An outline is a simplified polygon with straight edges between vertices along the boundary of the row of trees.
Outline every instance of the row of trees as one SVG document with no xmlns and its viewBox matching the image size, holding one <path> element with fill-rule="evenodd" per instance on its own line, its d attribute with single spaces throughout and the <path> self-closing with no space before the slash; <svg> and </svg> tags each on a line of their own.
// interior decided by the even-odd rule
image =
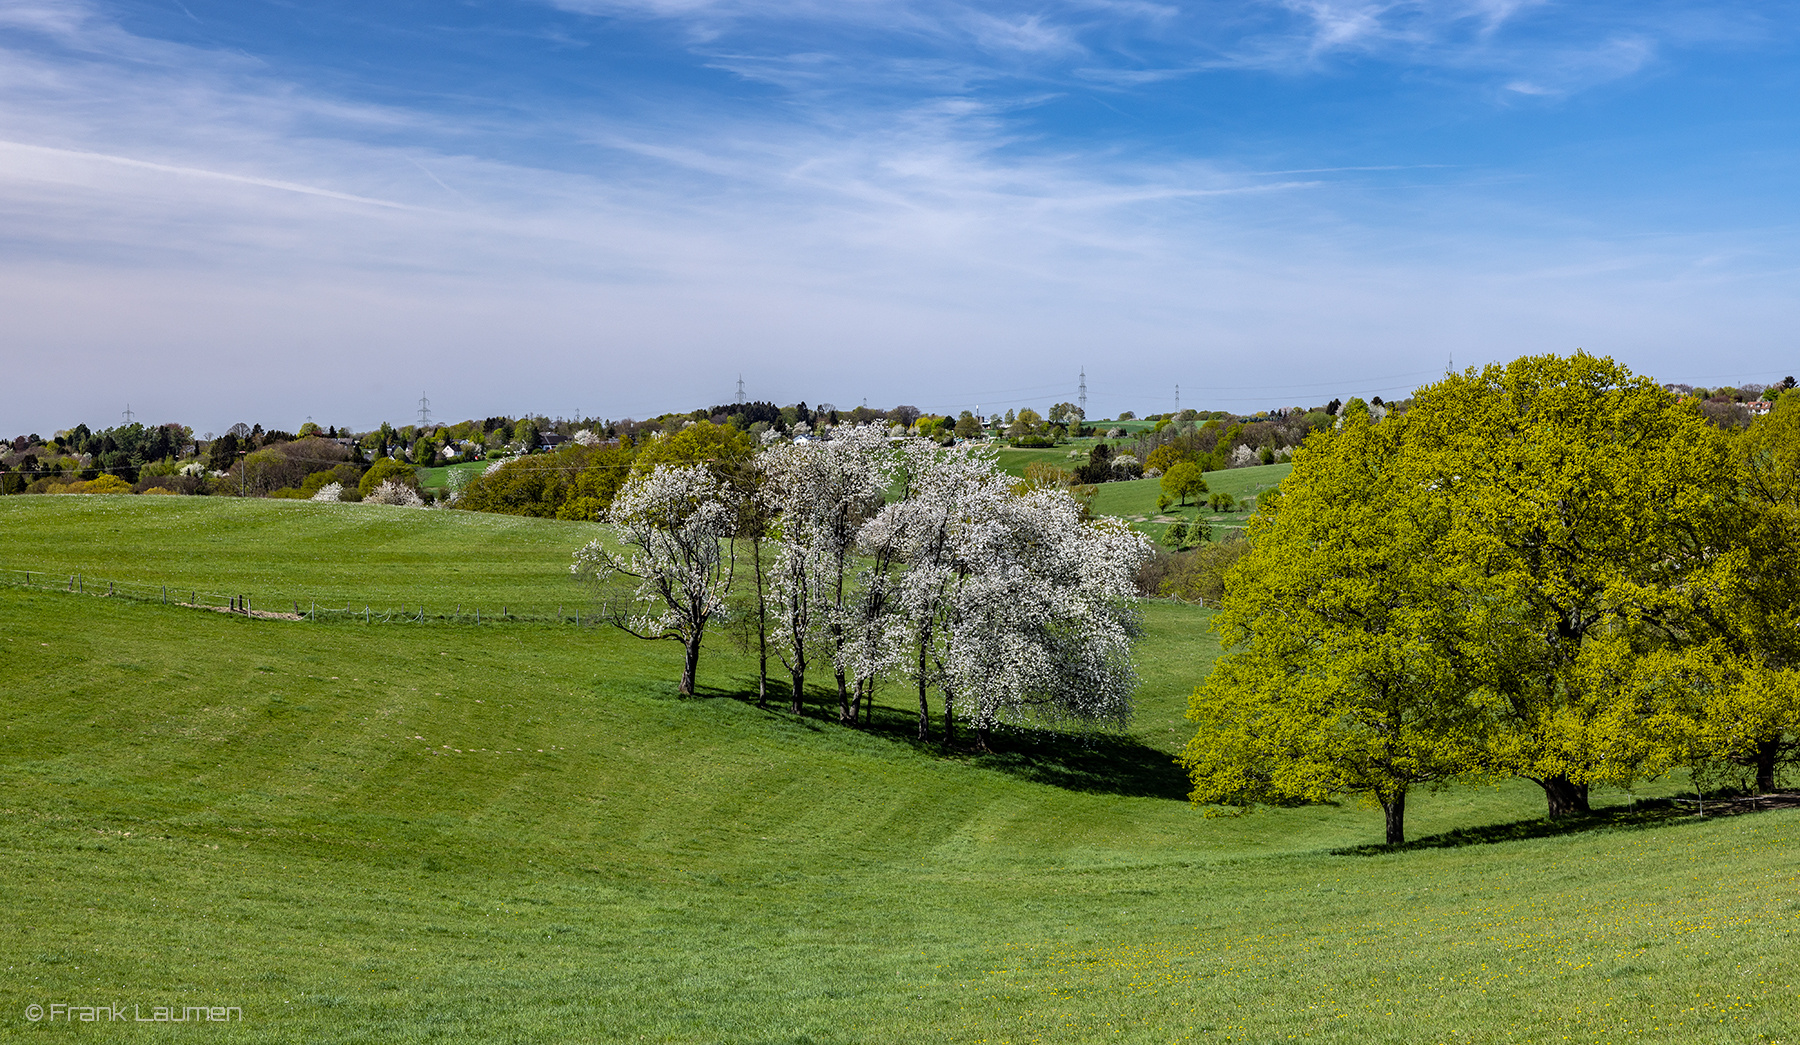
<svg viewBox="0 0 1800 1045">
<path fill-rule="evenodd" d="M 1229 648 L 1190 703 L 1199 730 L 1183 754 L 1199 802 L 1303 801 L 1360 792 L 1385 808 L 1389 843 L 1402 841 L 1408 791 L 1458 780 L 1523 777 L 1541 786 L 1552 818 L 1586 811 L 1590 785 L 1625 785 L 1686 766 L 1703 782 L 1738 773 L 1768 791 L 1800 746 L 1800 397 L 1784 396 L 1770 417 L 1741 432 L 1710 425 L 1696 400 L 1666 391 L 1604 358 L 1536 356 L 1453 376 L 1420 391 L 1406 414 L 1376 424 L 1366 412 L 1347 411 L 1341 427 L 1311 437 L 1279 492 L 1265 496 L 1251 525 L 1251 549 L 1229 573 L 1217 626 Z"/>
<path fill-rule="evenodd" d="M 762 666 L 759 697 L 768 700 L 770 667 L 779 665 L 792 711 L 801 711 L 808 675 L 828 672 L 835 684 L 838 716 L 847 724 L 869 719 L 878 681 L 900 681 L 917 694 L 919 737 L 930 735 L 929 693 L 941 693 L 945 741 L 959 718 L 972 724 L 982 747 L 995 724 L 1028 719 L 1097 724 L 1125 721 L 1136 679 L 1129 654 L 1137 629 L 1133 573 L 1150 549 L 1146 540 L 1117 520 L 1088 521 L 1079 503 L 1062 489 L 1019 483 L 1000 471 L 991 451 L 970 443 L 947 447 L 920 436 L 896 437 L 873 425 L 838 427 L 817 441 L 772 441 L 753 453 L 740 453 L 725 440 L 678 445 L 697 425 L 666 441 L 668 458 L 711 450 L 701 459 L 638 466 L 607 512 L 618 539 L 592 542 L 577 553 L 571 570 L 598 583 L 611 621 L 641 638 L 679 640 L 687 651 L 679 690 L 692 693 L 704 633 L 720 617 L 739 614 L 752 630 Z"/>
</svg>

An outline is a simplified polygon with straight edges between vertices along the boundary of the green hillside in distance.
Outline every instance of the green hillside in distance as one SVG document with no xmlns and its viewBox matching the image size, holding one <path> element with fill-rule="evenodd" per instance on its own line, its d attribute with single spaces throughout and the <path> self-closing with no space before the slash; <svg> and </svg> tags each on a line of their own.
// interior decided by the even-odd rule
<svg viewBox="0 0 1800 1045">
<path fill-rule="evenodd" d="M 253 604 L 285 609 L 293 603 L 383 608 L 426 605 L 434 614 L 452 612 L 456 604 L 554 615 L 557 604 L 575 605 L 587 596 L 567 573 L 572 553 L 601 532 L 600 526 L 467 511 L 400 509 L 378 505 L 220 497 L 27 496 L 0 498 L 0 569 L 41 571 L 64 578 L 77 571 L 93 579 L 253 596 Z"/>
<path fill-rule="evenodd" d="M 1185 507 L 1175 503 L 1160 511 L 1156 504 L 1163 493 L 1158 478 L 1099 484 L 1092 506 L 1094 514 L 1127 518 L 1135 527 L 1158 538 L 1169 523 L 1158 523 L 1157 519 L 1183 519 L 1187 521 L 1203 518 L 1212 524 L 1215 540 L 1235 532 L 1242 532 L 1250 513 L 1245 507 L 1227 511 L 1216 511 L 1192 502 Z M 1205 472 L 1208 494 L 1222 493 L 1244 502 L 1278 486 L 1292 469 L 1292 464 L 1283 463 Z"/>
<path fill-rule="evenodd" d="M 1732 1042 L 1784 1040 L 1796 1021 L 1797 815 L 1651 816 L 1542 838 L 1538 789 L 1511 785 L 1419 795 L 1410 811 L 1419 848 L 1379 851 L 1380 815 L 1348 803 L 1212 817 L 1186 803 L 1171 754 L 1186 738 L 1185 695 L 1217 653 L 1203 608 L 1147 605 L 1138 718 L 1126 733 L 1087 738 L 1007 730 L 987 757 L 909 741 L 906 694 L 887 686 L 873 731 L 754 707 L 754 662 L 718 633 L 702 658 L 699 698 L 675 699 L 680 647 L 567 624 L 289 624 L 99 597 L 1 587 L 0 872 L 11 918 L 0 946 L 0 1011 L 24 1040 L 71 1032 L 18 1014 L 52 1002 L 240 1005 L 244 1023 L 203 1031 L 254 1042 L 563 1041 L 765 1042 L 1570 1041 Z M 356 574 L 329 561 L 334 546 L 369 574 L 391 569 L 444 600 L 482 601 L 497 586 L 563 585 L 567 550 L 591 532 L 574 525 L 349 504 L 353 514 L 234 515 L 199 498 L 197 515 L 158 515 L 112 545 L 120 574 L 209 570 L 293 591 Z M 110 517 L 88 504 L 157 498 L 14 498 L 1 505 L 7 553 L 71 540 L 98 564 Z M 196 559 L 185 550 L 203 530 L 218 538 Z M 136 1026 L 97 1032 L 107 1041 L 145 1033 Z"/>
</svg>

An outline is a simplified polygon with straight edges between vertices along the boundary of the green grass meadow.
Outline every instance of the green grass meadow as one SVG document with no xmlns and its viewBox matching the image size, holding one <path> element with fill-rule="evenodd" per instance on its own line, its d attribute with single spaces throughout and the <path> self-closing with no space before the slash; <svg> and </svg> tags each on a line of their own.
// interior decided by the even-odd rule
<svg viewBox="0 0 1800 1045">
<path fill-rule="evenodd" d="M 1244 527 L 1250 513 L 1244 510 L 1216 512 L 1194 503 L 1184 506 L 1175 503 L 1160 512 L 1156 503 L 1163 494 L 1158 477 L 1098 485 L 1092 508 L 1095 514 L 1129 518 L 1135 527 L 1158 538 L 1169 524 L 1154 522 L 1158 517 L 1209 520 L 1217 539 Z M 1209 493 L 1226 493 L 1241 502 L 1278 486 L 1291 470 L 1291 464 L 1283 463 L 1207 472 L 1205 476 Z"/>
<path fill-rule="evenodd" d="M 450 485 L 450 479 L 453 474 L 461 477 L 463 482 L 481 474 L 492 463 L 485 461 L 472 461 L 417 469 L 421 488 L 447 491 Z"/>
<path fill-rule="evenodd" d="M 675 697 L 680 648 L 590 627 L 541 623 L 314 623 L 248 619 L 148 602 L 0 586 L 0 887 L 8 917 L 0 938 L 0 1040 L 309 1042 L 1786 1042 L 1800 1023 L 1800 814 L 1620 816 L 1549 834 L 1533 786 L 1470 787 L 1417 796 L 1408 812 L 1416 848 L 1382 849 L 1380 813 L 1348 802 L 1216 817 L 1188 804 L 1172 753 L 1186 740 L 1185 696 L 1218 652 L 1203 608 L 1148 605 L 1138 717 L 1127 733 L 1084 738 L 1014 729 L 986 756 L 912 741 L 906 694 L 890 687 L 869 731 L 754 706 L 755 662 L 721 635 L 703 656 L 699 697 Z M 392 508 L 144 498 L 20 497 L 0 502 L 3 555 L 229 588 L 233 578 L 292 593 L 356 581 L 468 603 L 567 590 L 566 556 L 593 532 L 572 524 Z M 197 1027 L 28 1021 L 28 1005 L 240 1005 L 242 1022 Z"/>
<path fill-rule="evenodd" d="M 383 609 L 425 606 L 433 616 L 481 607 L 554 616 L 558 605 L 573 606 L 587 597 L 567 573 L 573 551 L 601 533 L 599 525 L 450 510 L 401 510 L 379 505 L 229 497 L 24 496 L 0 499 L 0 570 L 44 572 L 63 581 L 77 572 L 89 580 L 169 587 L 172 596 L 194 591 L 251 595 L 253 606 L 291 610 L 293 604 Z"/>
</svg>

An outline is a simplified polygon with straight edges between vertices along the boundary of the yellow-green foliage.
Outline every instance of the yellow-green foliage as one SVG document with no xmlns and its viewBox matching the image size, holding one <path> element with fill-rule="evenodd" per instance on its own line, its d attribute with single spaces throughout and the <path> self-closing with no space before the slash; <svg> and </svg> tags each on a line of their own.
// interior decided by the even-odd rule
<svg viewBox="0 0 1800 1045">
<path fill-rule="evenodd" d="M 1181 460 L 1172 465 L 1161 477 L 1160 484 L 1164 491 L 1178 498 L 1181 504 L 1185 505 L 1190 498 L 1200 493 L 1206 492 L 1208 488 L 1200 467 L 1191 460 Z"/>
<path fill-rule="evenodd" d="M 1508 712 L 1487 743 L 1492 766 L 1559 787 L 1592 783 L 1633 779 L 1650 738 L 1621 737 L 1644 717 L 1631 712 L 1630 663 L 1639 654 L 1694 639 L 1696 598 L 1710 578 L 1737 499 L 1738 478 L 1728 439 L 1693 407 L 1607 359 L 1578 355 L 1528 357 L 1451 377 L 1419 391 L 1404 421 L 1411 480 L 1450 511 L 1450 527 L 1440 540 L 1438 584 L 1459 594 L 1475 643 L 1463 652 L 1472 681 L 1503 696 Z"/>
<path fill-rule="evenodd" d="M 1401 425 L 1370 426 L 1366 413 L 1347 417 L 1340 433 L 1315 439 L 1295 470 L 1252 522 L 1251 552 L 1228 573 L 1228 590 L 1215 625 L 1229 648 L 1192 699 L 1189 715 L 1200 727 L 1182 755 L 1198 802 L 1317 801 L 1346 791 L 1374 798 L 1388 811 L 1388 842 L 1402 841 L 1405 796 L 1410 788 L 1470 773 L 1478 762 L 1473 744 L 1484 709 L 1458 676 L 1458 624 L 1454 595 L 1438 584 L 1435 546 L 1448 525 L 1443 504 L 1407 478 Z"/>
<path fill-rule="evenodd" d="M 132 485 L 119 477 L 111 474 L 103 474 L 82 484 L 78 492 L 88 494 L 127 494 L 132 492 Z"/>
<path fill-rule="evenodd" d="M 1177 463 L 1191 460 L 1193 455 L 1190 447 L 1180 442 L 1169 442 L 1158 446 L 1150 452 L 1144 463 L 1146 470 L 1159 470 L 1166 473 Z"/>
<path fill-rule="evenodd" d="M 1464 774 L 1510 774 L 1538 782 L 1554 816 L 1586 809 L 1586 789 L 1719 761 L 1759 761 L 1759 779 L 1795 727 L 1787 645 L 1757 637 L 1791 621 L 1791 547 L 1766 535 L 1777 509 L 1744 505 L 1746 480 L 1728 435 L 1707 423 L 1696 408 L 1608 360 L 1578 355 L 1530 357 L 1451 377 L 1420 391 L 1405 416 L 1371 426 L 1367 411 L 1347 410 L 1338 428 L 1309 438 L 1293 471 L 1252 524 L 1254 552 L 1230 574 L 1220 625 L 1232 650 L 1194 698 L 1201 730 L 1186 754 L 1199 799 L 1314 798 L 1340 790 L 1403 795 L 1405 785 Z M 1775 476 L 1783 450 L 1747 455 Z"/>
<path fill-rule="evenodd" d="M 415 468 L 407 462 L 391 458 L 383 458 L 374 462 L 367 471 L 363 473 L 358 485 L 359 492 L 366 497 L 385 482 L 394 481 L 417 489 L 417 478 Z"/>
<path fill-rule="evenodd" d="M 684 465 L 707 463 L 721 471 L 747 459 L 755 452 L 755 447 L 748 435 L 729 425 L 716 425 L 704 419 L 688 424 L 673 434 L 646 442 L 636 454 L 635 469 L 640 473 L 650 472 L 657 464 Z"/>
</svg>

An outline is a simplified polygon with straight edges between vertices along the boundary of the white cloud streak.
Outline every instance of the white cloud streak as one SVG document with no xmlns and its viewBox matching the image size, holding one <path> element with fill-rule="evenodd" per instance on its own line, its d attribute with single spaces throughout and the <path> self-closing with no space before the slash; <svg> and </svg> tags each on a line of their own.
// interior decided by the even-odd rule
<svg viewBox="0 0 1800 1045">
<path fill-rule="evenodd" d="M 409 210 L 418 209 L 409 205 L 271 178 L 248 176 L 198 168 L 159 163 L 96 152 L 58 148 L 28 143 L 0 140 L 0 153 L 11 152 L 15 154 L 0 159 L 0 166 L 15 177 L 29 177 L 33 173 L 48 180 L 69 181 L 69 175 L 56 169 L 62 164 L 34 162 L 44 160 L 101 163 L 183 177 L 221 181 L 393 209 Z"/>
</svg>

